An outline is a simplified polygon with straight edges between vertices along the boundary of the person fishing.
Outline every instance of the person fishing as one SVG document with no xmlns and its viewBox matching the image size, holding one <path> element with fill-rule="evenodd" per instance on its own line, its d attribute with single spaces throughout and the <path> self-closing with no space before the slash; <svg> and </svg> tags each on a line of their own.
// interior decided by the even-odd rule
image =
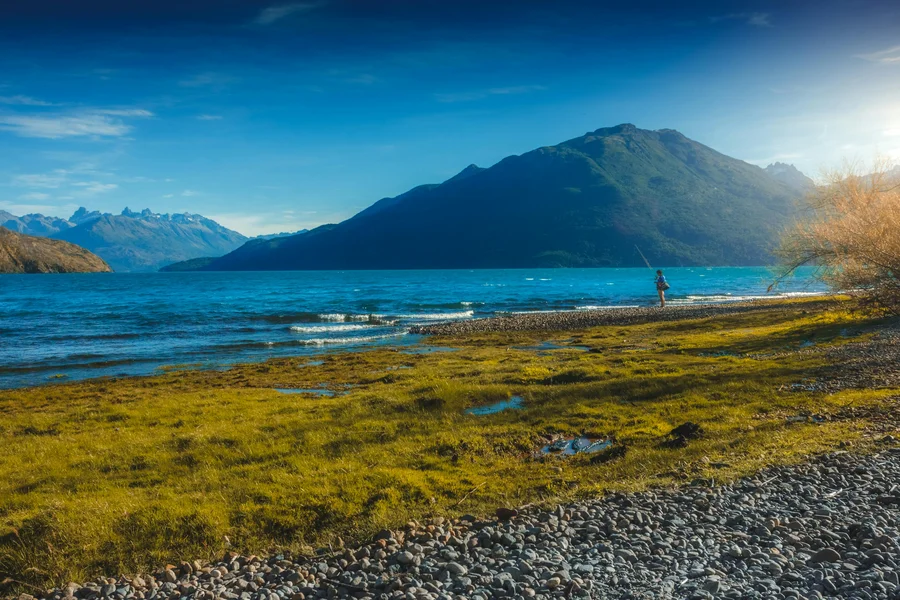
<svg viewBox="0 0 900 600">
<path fill-rule="evenodd" d="M 665 307 L 665 291 L 670 287 L 666 280 L 665 276 L 663 274 L 662 270 L 656 270 L 656 277 L 655 282 L 660 302 L 660 307 Z M 635 248 L 648 269 L 652 270 L 652 267 L 647 259 L 641 251 L 639 247 L 635 244 Z"/>
<path fill-rule="evenodd" d="M 657 276 L 655 282 L 660 301 L 660 306 L 665 308 L 665 291 L 670 287 L 666 280 L 665 276 L 663 274 L 662 270 L 657 270 L 656 273 Z"/>
</svg>

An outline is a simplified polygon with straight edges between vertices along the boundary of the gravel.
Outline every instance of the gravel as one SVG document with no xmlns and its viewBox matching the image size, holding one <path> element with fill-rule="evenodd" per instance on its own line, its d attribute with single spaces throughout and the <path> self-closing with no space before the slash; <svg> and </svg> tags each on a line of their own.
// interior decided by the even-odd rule
<svg viewBox="0 0 900 600">
<path fill-rule="evenodd" d="M 717 304 L 687 305 L 670 305 L 664 308 L 658 306 L 528 313 L 512 314 L 480 319 L 462 320 L 410 327 L 410 333 L 431 335 L 454 336 L 477 333 L 523 331 L 559 331 L 578 330 L 605 325 L 622 325 L 704 318 L 725 315 L 770 311 L 779 305 L 770 302 L 749 301 Z M 825 299 L 806 303 L 801 307 L 783 305 L 783 309 L 792 311 L 801 310 L 812 312 L 831 306 L 834 300 Z"/>
<path fill-rule="evenodd" d="M 772 468 L 732 484 L 711 486 L 699 482 L 685 487 L 634 494 L 622 494 L 540 510 L 534 508 L 500 511 L 508 520 L 478 520 L 471 516 L 451 521 L 437 518 L 426 524 L 411 523 L 401 530 L 380 532 L 371 543 L 338 553 L 304 558 L 242 556 L 230 553 L 217 562 L 173 565 L 151 576 L 99 580 L 54 591 L 44 597 L 55 599 L 188 598 L 242 600 L 304 600 L 312 598 L 448 599 L 529 598 L 810 598 L 900 599 L 900 448 L 887 448 L 895 442 L 886 436 L 882 453 L 871 455 L 831 454 L 794 467 Z"/>
</svg>

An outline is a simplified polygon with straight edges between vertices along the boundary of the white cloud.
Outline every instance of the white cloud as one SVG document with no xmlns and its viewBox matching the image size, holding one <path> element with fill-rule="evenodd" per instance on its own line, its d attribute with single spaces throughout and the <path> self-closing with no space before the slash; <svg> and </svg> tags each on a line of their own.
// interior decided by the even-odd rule
<svg viewBox="0 0 900 600">
<path fill-rule="evenodd" d="M 164 198 L 171 198 L 175 195 L 173 194 L 165 194 L 161 197 Z"/>
<path fill-rule="evenodd" d="M 895 128 L 897 129 L 890 129 L 883 131 L 883 135 L 889 137 L 900 136 L 900 128 Z"/>
<path fill-rule="evenodd" d="M 18 197 L 19 200 L 29 201 L 32 200 L 46 200 L 50 198 L 50 194 L 39 192 L 33 192 L 25 194 Z"/>
<path fill-rule="evenodd" d="M 858 58 L 882 64 L 900 64 L 900 45 L 883 50 L 867 54 L 857 55 Z"/>
<path fill-rule="evenodd" d="M 746 20 L 747 24 L 754 26 L 763 27 L 772 27 L 771 19 L 771 15 L 768 13 L 751 13 Z"/>
<path fill-rule="evenodd" d="M 6 130 L 22 137 L 29 137 L 53 139 L 84 136 L 97 137 L 121 137 L 130 132 L 133 128 L 123 121 L 120 117 L 152 117 L 152 113 L 142 109 L 87 109 L 74 113 L 43 114 L 37 115 L 0 115 L 0 130 Z"/>
<path fill-rule="evenodd" d="M 119 187 L 118 184 L 112 183 L 104 183 L 96 181 L 86 181 L 82 182 L 76 182 L 71 185 L 81 188 L 77 195 L 88 196 L 113 191 Z"/>
<path fill-rule="evenodd" d="M 0 96 L 0 104 L 31 106 L 53 106 L 52 103 L 40 100 L 32 97 L 21 95 L 16 95 L 14 96 Z"/>
<path fill-rule="evenodd" d="M 58 170 L 51 173 L 45 174 L 24 174 L 13 177 L 12 185 L 20 187 L 37 188 L 58 188 L 66 182 L 66 172 L 63 170 Z"/>
<path fill-rule="evenodd" d="M 435 94 L 435 97 L 438 102 L 446 103 L 463 102 L 479 100 L 492 96 L 503 95 L 511 95 L 522 94 L 546 90 L 547 88 L 541 85 L 522 85 L 518 86 L 498 87 L 478 91 L 454 93 L 443 93 Z"/>
<path fill-rule="evenodd" d="M 314 220 L 309 220 L 283 212 L 271 212 L 267 213 L 225 213 L 205 216 L 227 227 L 248 236 L 297 231 L 303 229 L 312 229 L 326 222 L 335 223 L 342 221 L 349 217 L 352 213 L 338 213 L 323 215 Z M 301 211 L 298 215 L 317 215 L 316 211 Z"/>
<path fill-rule="evenodd" d="M 112 116 L 131 117 L 138 117 L 147 118 L 155 116 L 152 112 L 142 109 L 95 109 L 91 111 L 92 113 Z"/>
<path fill-rule="evenodd" d="M 762 166 L 766 166 L 775 162 L 782 162 L 797 159 L 804 157 L 802 153 L 782 153 L 760 159 L 746 159 L 745 162 Z"/>
<path fill-rule="evenodd" d="M 253 22 L 259 25 L 269 25 L 293 14 L 310 12 L 324 4 L 323 2 L 301 2 L 289 4 L 271 6 L 263 9 Z"/>
<path fill-rule="evenodd" d="M 73 204 L 58 205 L 40 204 L 19 203 L 4 201 L 0 201 L 0 209 L 19 216 L 38 213 L 47 216 L 66 218 L 73 213 L 77 207 Z"/>
<path fill-rule="evenodd" d="M 745 12 L 743 13 L 734 13 L 720 16 L 712 17 L 711 22 L 715 23 L 734 20 L 741 21 L 748 25 L 759 27 L 772 27 L 771 14 L 762 12 Z"/>
<path fill-rule="evenodd" d="M 11 181 L 11 186 L 28 188 L 34 190 L 20 197 L 20 199 L 41 200 L 46 200 L 50 196 L 42 191 L 48 189 L 60 190 L 66 196 L 57 196 L 57 199 L 83 198 L 106 193 L 119 189 L 119 183 L 110 183 L 94 179 L 82 179 L 87 173 L 95 177 L 107 175 L 106 174 L 91 170 L 83 170 L 81 164 L 69 169 L 58 169 L 44 174 L 24 174 L 13 177 Z M 79 180 L 73 180 L 74 175 L 80 175 Z"/>
<path fill-rule="evenodd" d="M 199 195 L 199 192 L 198 192 L 194 190 L 187 189 L 183 191 L 182 190 L 181 196 L 186 197 L 191 197 Z"/>
<path fill-rule="evenodd" d="M 226 85 L 238 81 L 233 77 L 228 75 L 212 72 L 204 72 L 178 82 L 180 86 L 192 88 L 201 88 L 205 87 L 220 88 Z"/>
<path fill-rule="evenodd" d="M 345 79 L 346 83 L 366 85 L 370 85 L 380 82 L 379 78 L 371 74 L 362 74 L 357 76 L 356 76 Z"/>
<path fill-rule="evenodd" d="M 224 119 L 221 115 L 201 114 L 196 117 L 197 120 L 206 121 L 212 121 Z"/>
</svg>

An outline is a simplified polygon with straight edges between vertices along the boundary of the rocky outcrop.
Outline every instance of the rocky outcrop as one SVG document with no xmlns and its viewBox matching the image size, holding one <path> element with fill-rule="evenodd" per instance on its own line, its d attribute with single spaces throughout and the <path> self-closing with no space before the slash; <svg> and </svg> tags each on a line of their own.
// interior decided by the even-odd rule
<svg viewBox="0 0 900 600">
<path fill-rule="evenodd" d="M 0 273 L 66 273 L 89 272 L 111 272 L 109 265 L 96 255 L 76 245 L 63 241 L 19 234 L 0 226 Z"/>
</svg>

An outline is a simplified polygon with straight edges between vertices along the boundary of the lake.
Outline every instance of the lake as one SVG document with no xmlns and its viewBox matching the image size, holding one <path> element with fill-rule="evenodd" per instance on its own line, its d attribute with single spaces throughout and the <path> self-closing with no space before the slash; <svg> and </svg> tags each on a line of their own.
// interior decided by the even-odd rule
<svg viewBox="0 0 900 600">
<path fill-rule="evenodd" d="M 236 362 L 265 360 L 272 357 L 319 354 L 336 349 L 421 344 L 422 338 L 405 333 L 410 325 L 439 320 L 480 318 L 508 312 L 570 310 L 653 304 L 656 300 L 653 271 L 645 269 L 570 269 L 296 272 L 163 273 L 129 274 L 0 275 L 0 389 L 91 377 L 150 374 L 165 366 L 190 365 L 212 368 Z M 823 292 L 825 287 L 813 280 L 808 268 L 773 295 L 765 292 L 774 274 L 767 268 L 671 268 L 664 271 L 672 287 L 666 294 L 672 304 L 718 302 Z"/>
</svg>

